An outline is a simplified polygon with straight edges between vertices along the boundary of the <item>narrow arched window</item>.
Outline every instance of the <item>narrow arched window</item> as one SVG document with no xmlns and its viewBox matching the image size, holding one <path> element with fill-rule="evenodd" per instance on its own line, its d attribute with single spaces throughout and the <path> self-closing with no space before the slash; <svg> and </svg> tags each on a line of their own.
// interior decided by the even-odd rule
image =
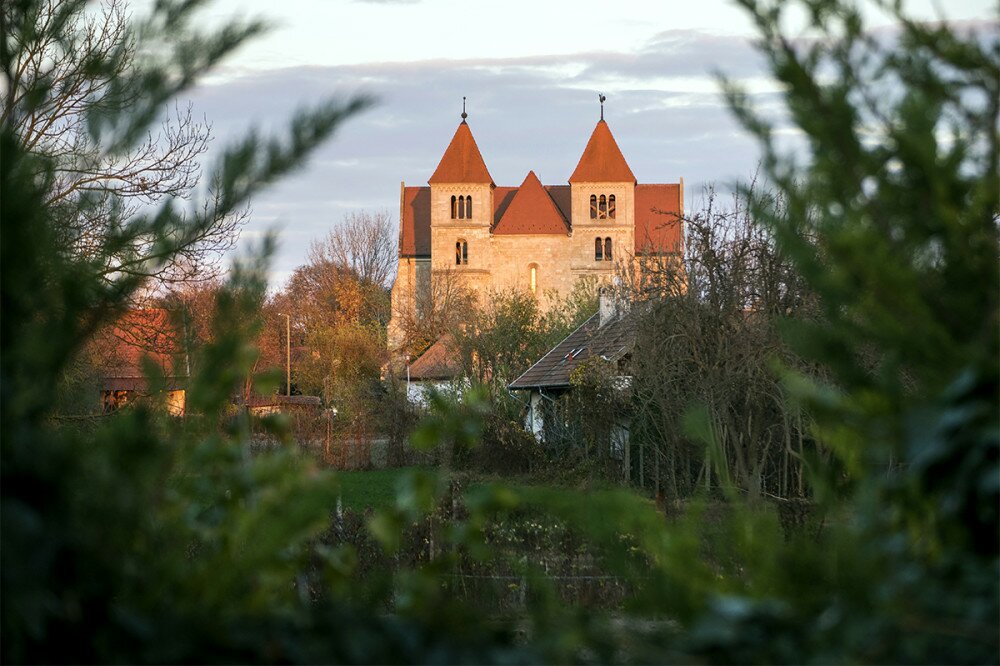
<svg viewBox="0 0 1000 666">
<path fill-rule="evenodd" d="M 604 261 L 612 261 L 612 241 L 610 237 L 604 238 Z"/>
<path fill-rule="evenodd" d="M 598 215 L 597 195 L 591 195 L 590 200 L 590 219 L 597 219 Z"/>
<path fill-rule="evenodd" d="M 603 258 L 603 243 L 601 238 L 597 237 L 595 240 L 595 261 L 601 261 Z"/>
<path fill-rule="evenodd" d="M 601 219 L 605 219 L 607 216 L 607 200 L 606 196 L 602 194 L 599 199 L 599 213 L 598 217 Z"/>
<path fill-rule="evenodd" d="M 612 219 L 616 219 L 616 196 L 612 193 L 608 198 L 608 217 Z"/>
<path fill-rule="evenodd" d="M 464 265 L 468 263 L 468 247 L 467 242 L 463 239 L 459 239 L 456 243 L 456 253 L 455 257 L 456 261 L 456 265 Z"/>
<path fill-rule="evenodd" d="M 453 195 L 451 198 L 451 219 L 457 219 L 458 216 L 457 197 Z"/>
<path fill-rule="evenodd" d="M 536 264 L 532 264 L 529 268 L 529 287 L 532 294 L 536 294 L 538 285 L 537 281 L 538 275 L 537 276 L 538 268 Z"/>
<path fill-rule="evenodd" d="M 465 196 L 460 196 L 458 202 L 458 219 L 465 219 L 466 216 L 465 211 Z"/>
<path fill-rule="evenodd" d="M 466 197 L 466 219 L 472 219 L 473 216 L 472 211 L 472 199 L 471 195 Z"/>
</svg>

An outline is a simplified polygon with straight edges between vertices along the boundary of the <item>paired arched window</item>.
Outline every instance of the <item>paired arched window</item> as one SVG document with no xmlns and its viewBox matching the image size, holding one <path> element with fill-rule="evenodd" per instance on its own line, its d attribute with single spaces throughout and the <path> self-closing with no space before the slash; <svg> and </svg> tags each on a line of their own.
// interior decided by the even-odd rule
<svg viewBox="0 0 1000 666">
<path fill-rule="evenodd" d="M 615 219 L 616 215 L 616 197 L 614 194 L 608 195 L 602 194 L 599 196 L 593 193 L 590 198 L 590 219 Z"/>
<path fill-rule="evenodd" d="M 456 265 L 466 265 L 468 262 L 468 246 L 467 241 L 463 239 L 456 240 L 456 253 L 455 257 L 456 261 Z"/>
<path fill-rule="evenodd" d="M 472 219 L 472 199 L 471 195 L 455 196 L 451 196 L 451 219 Z"/>
<path fill-rule="evenodd" d="M 612 241 L 610 237 L 603 238 L 597 237 L 595 240 L 595 261 L 612 261 Z"/>
</svg>

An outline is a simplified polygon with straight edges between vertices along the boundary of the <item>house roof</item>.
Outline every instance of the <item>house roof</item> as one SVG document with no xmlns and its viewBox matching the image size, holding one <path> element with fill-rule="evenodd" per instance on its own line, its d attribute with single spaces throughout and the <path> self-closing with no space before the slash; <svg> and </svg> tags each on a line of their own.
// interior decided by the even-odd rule
<svg viewBox="0 0 1000 666">
<path fill-rule="evenodd" d="M 571 387 L 571 373 L 592 357 L 601 357 L 609 361 L 617 361 L 632 350 L 635 340 L 635 317 L 627 314 L 600 326 L 600 313 L 596 313 L 543 356 L 525 372 L 507 387 L 512 390 L 526 390 L 536 388 L 558 389 Z"/>
<path fill-rule="evenodd" d="M 516 191 L 493 230 L 493 234 L 557 234 L 564 235 L 569 232 L 569 223 L 532 170 L 529 172 L 521 185 Z"/>
<path fill-rule="evenodd" d="M 606 122 L 602 118 L 597 124 L 587 144 L 576 168 L 569 179 L 569 183 L 588 182 L 626 182 L 635 183 L 636 179 L 617 144 Z"/>
<path fill-rule="evenodd" d="M 403 187 L 401 204 L 402 212 L 402 218 L 400 238 L 400 256 L 431 256 L 431 220 L 430 187 Z"/>
<path fill-rule="evenodd" d="M 635 254 L 650 254 L 679 252 L 682 246 L 681 223 L 682 212 L 680 201 L 680 184 L 650 184 L 635 186 Z"/>
<path fill-rule="evenodd" d="M 454 339 L 450 334 L 446 334 L 434 343 L 409 365 L 408 376 L 410 380 L 450 380 L 460 375 L 462 371 Z"/>
<path fill-rule="evenodd" d="M 428 184 L 447 183 L 457 183 L 494 184 L 474 138 L 467 123 L 463 120 L 456 131 L 437 168 L 429 180 Z"/>
</svg>

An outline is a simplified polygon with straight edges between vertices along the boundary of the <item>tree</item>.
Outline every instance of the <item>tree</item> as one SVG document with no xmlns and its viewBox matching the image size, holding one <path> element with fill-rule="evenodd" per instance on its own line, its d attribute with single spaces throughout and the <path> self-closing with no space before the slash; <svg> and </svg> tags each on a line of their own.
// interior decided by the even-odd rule
<svg viewBox="0 0 1000 666">
<path fill-rule="evenodd" d="M 285 136 L 266 140 L 253 132 L 226 150 L 210 178 L 218 186 L 209 206 L 196 200 L 186 212 L 170 197 L 156 212 L 139 211 L 125 224 L 111 227 L 91 256 L 66 251 L 66 225 L 94 209 L 88 195 L 52 201 L 65 161 L 25 148 L 17 119 L 39 115 L 59 89 L 59 80 L 49 76 L 25 80 L 21 70 L 41 16 L 53 16 L 45 31 L 61 46 L 74 44 L 87 6 L 82 2 L 55 4 L 23 0 L 4 4 L 0 49 L 0 72 L 16 108 L 0 122 L 0 271 L 0 346 L 0 409 L 3 543 L 1 568 L 3 661 L 183 661 L 196 658 L 264 659 L 266 640 L 288 617 L 280 609 L 305 618 L 309 612 L 289 585 L 290 563 L 307 553 L 330 512 L 329 480 L 286 454 L 251 462 L 242 453 L 249 427 L 244 418 L 218 429 L 231 395 L 257 354 L 247 341 L 257 327 L 250 313 L 264 292 L 263 263 L 251 261 L 233 272 L 213 323 L 213 343 L 201 357 L 203 371 L 189 385 L 188 406 L 194 416 L 181 423 L 141 408 L 80 430 L 52 420 L 52 397 L 68 364 L 100 327 L 117 319 L 144 284 L 212 228 L 218 218 L 242 209 L 252 194 L 297 166 L 347 118 L 369 105 L 366 98 L 332 99 L 297 114 Z M 84 69 L 108 77 L 108 99 L 130 90 L 130 104 L 92 110 L 79 130 L 108 157 L 126 156 L 143 139 L 168 100 L 182 92 L 227 54 L 263 29 L 256 20 L 228 26 L 218 33 L 198 33 L 194 28 L 196 3 L 158 1 L 147 21 L 124 26 L 124 45 L 141 32 L 150 50 L 124 71 L 122 49 L 89 58 Z M 134 270 L 101 271 L 125 247 Z M 232 637 L 260 622 L 271 625 L 248 642 Z M 275 500 L 283 520 L 272 521 Z"/>
<path fill-rule="evenodd" d="M 468 379 L 489 398 L 491 410 L 483 431 L 483 445 L 473 455 L 472 462 L 482 468 L 500 472 L 525 471 L 539 456 L 537 442 L 523 428 L 523 403 L 507 390 L 507 385 L 529 368 L 538 358 L 596 311 L 596 279 L 582 278 L 576 282 L 572 291 L 560 304 L 553 294 L 548 301 L 554 305 L 543 312 L 535 295 L 525 290 L 511 289 L 486 294 L 482 301 L 470 307 L 463 319 L 448 331 L 464 377 Z"/>
<path fill-rule="evenodd" d="M 685 243 L 682 262 L 666 260 L 652 266 L 655 274 L 645 282 L 646 291 L 637 295 L 643 303 L 633 361 L 634 370 L 632 443 L 646 452 L 648 462 L 634 474 L 639 485 L 647 484 L 671 497 L 688 497 L 701 490 L 716 487 L 723 476 L 757 500 L 766 495 L 785 498 L 804 495 L 804 458 L 813 448 L 801 410 L 791 402 L 772 369 L 776 360 L 804 369 L 781 338 L 778 325 L 784 320 L 814 319 L 819 315 L 816 300 L 788 258 L 780 252 L 769 229 L 752 217 L 749 197 L 761 197 L 752 181 L 746 193 L 735 193 L 731 206 L 719 202 L 713 189 L 708 189 L 704 208 L 685 218 Z M 712 461 L 702 445 L 686 436 L 682 423 L 692 400 L 699 402 L 710 416 L 713 433 L 723 455 Z"/>
<path fill-rule="evenodd" d="M 469 317 L 475 306 L 476 296 L 466 285 L 457 271 L 448 269 L 435 272 L 425 283 L 426 287 L 407 292 L 395 289 L 396 299 L 392 304 L 392 319 L 388 334 L 389 341 L 393 346 L 392 353 L 411 358 L 419 355 L 443 335 L 453 330 Z"/>
<path fill-rule="evenodd" d="M 109 281 L 125 273 L 147 281 L 150 288 L 216 278 L 222 254 L 234 246 L 249 209 L 229 209 L 217 197 L 204 198 L 199 216 L 210 224 L 189 225 L 199 231 L 187 234 L 182 243 L 172 242 L 167 253 L 157 246 L 157 233 L 118 233 L 141 212 L 168 200 L 189 199 L 201 181 L 200 161 L 209 147 L 211 126 L 195 119 L 191 107 L 174 106 L 155 132 L 146 131 L 140 140 L 123 143 L 90 131 L 104 119 L 119 116 L 144 98 L 139 60 L 148 56 L 130 29 L 126 0 L 106 0 L 97 11 L 82 11 L 80 0 L 49 0 L 37 3 L 9 2 L 2 9 L 8 55 L 7 89 L 0 117 L 26 151 L 50 158 L 45 164 L 50 171 L 44 203 L 65 217 L 58 232 L 66 250 L 90 263 L 92 272 Z M 158 252 L 169 259 L 152 265 L 147 259 Z"/>
<path fill-rule="evenodd" d="M 363 283 L 389 288 L 396 268 L 397 252 L 396 230 L 388 211 L 364 211 L 349 214 L 320 241 L 314 241 L 310 248 L 309 259 L 312 266 L 334 267 L 341 271 L 350 271 Z"/>
</svg>

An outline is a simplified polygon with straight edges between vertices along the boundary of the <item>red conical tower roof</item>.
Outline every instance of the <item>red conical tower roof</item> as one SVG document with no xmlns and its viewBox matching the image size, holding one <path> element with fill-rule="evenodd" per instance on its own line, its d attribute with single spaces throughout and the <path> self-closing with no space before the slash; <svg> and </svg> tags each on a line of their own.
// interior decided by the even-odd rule
<svg viewBox="0 0 1000 666">
<path fill-rule="evenodd" d="M 494 229 L 493 234 L 568 234 L 568 226 L 564 217 L 533 171 L 529 172 Z"/>
<path fill-rule="evenodd" d="M 428 182 L 429 184 L 444 183 L 455 183 L 494 184 L 479 150 L 475 140 L 467 123 L 463 120 L 456 131 L 438 166 Z"/>
<path fill-rule="evenodd" d="M 569 183 L 586 182 L 628 182 L 635 183 L 636 179 L 619 148 L 606 122 L 602 118 L 595 128 L 589 140 L 578 165 L 569 179 Z"/>
</svg>

